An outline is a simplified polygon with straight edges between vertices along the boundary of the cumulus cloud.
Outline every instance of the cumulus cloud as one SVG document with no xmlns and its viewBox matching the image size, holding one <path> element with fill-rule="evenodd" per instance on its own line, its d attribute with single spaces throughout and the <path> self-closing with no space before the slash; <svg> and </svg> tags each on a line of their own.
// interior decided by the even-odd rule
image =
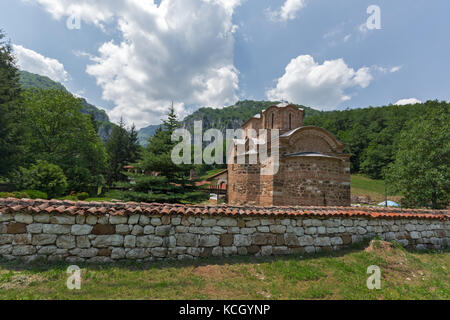
<svg viewBox="0 0 450 320">
<path fill-rule="evenodd" d="M 273 20 L 278 20 L 282 21 L 293 20 L 296 18 L 298 12 L 306 6 L 306 1 L 304 0 L 286 0 L 281 8 L 278 10 L 273 11 L 269 9 L 268 12 L 270 16 Z"/>
<path fill-rule="evenodd" d="M 277 84 L 275 88 L 267 90 L 266 94 L 269 100 L 278 100 L 283 99 L 324 110 L 329 110 L 334 108 L 340 103 L 351 99 L 350 95 L 345 92 L 349 89 L 357 87 L 365 88 L 369 85 L 373 78 L 368 67 L 362 67 L 356 71 L 348 66 L 343 59 L 330 60 L 320 64 L 314 61 L 313 57 L 306 55 L 301 55 L 296 58 L 291 60 L 285 70 L 285 74 L 277 80 Z"/>
<path fill-rule="evenodd" d="M 13 44 L 14 53 L 17 59 L 17 63 L 19 68 L 26 71 L 37 74 L 41 75 L 46 76 L 55 81 L 60 82 L 66 81 L 68 78 L 68 74 L 64 67 L 64 65 L 56 59 L 46 57 L 30 49 L 25 48 L 22 46 Z"/>
<path fill-rule="evenodd" d="M 112 102 L 116 105 L 109 113 L 112 119 L 117 121 L 122 115 L 126 121 L 133 121 L 139 127 L 160 122 L 173 101 L 177 112 L 182 116 L 186 115 L 188 106 L 203 106 L 222 107 L 238 100 L 239 74 L 233 63 L 234 33 L 236 29 L 232 22 L 232 16 L 235 8 L 240 4 L 240 0 L 162 0 L 159 5 L 155 1 L 127 0 L 100 0 L 96 1 L 82 0 L 36 0 L 57 19 L 77 15 L 83 22 L 93 24 L 103 28 L 114 21 L 122 35 L 123 40 L 118 43 L 111 41 L 102 44 L 85 71 L 95 78 L 102 91 L 103 98 Z"/>
<path fill-rule="evenodd" d="M 402 106 L 402 105 L 415 104 L 421 103 L 423 102 L 415 98 L 409 98 L 407 99 L 402 99 L 396 102 L 395 105 Z"/>
</svg>

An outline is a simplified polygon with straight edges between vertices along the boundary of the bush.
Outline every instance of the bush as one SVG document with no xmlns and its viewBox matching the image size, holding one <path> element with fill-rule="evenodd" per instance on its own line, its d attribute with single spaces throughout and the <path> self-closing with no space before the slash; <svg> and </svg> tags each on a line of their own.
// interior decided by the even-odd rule
<svg viewBox="0 0 450 320">
<path fill-rule="evenodd" d="M 86 168 L 77 167 L 73 167 L 65 171 L 65 172 L 70 190 L 73 190 L 77 192 L 82 192 L 80 191 L 86 190 L 87 187 L 93 184 L 93 178 L 90 171 Z"/>
<path fill-rule="evenodd" d="M 0 198 L 11 198 L 15 197 L 13 193 L 5 192 L 0 192 Z"/>
<path fill-rule="evenodd" d="M 28 169 L 20 168 L 13 173 L 12 178 L 13 184 L 20 189 L 38 190 L 47 194 L 49 198 L 61 196 L 67 188 L 67 180 L 62 170 L 59 166 L 43 161 L 37 161 L 37 163 Z"/>
<path fill-rule="evenodd" d="M 29 198 L 29 195 L 27 193 L 21 192 L 15 192 L 11 193 L 14 195 L 14 198 L 21 199 Z"/>
<path fill-rule="evenodd" d="M 70 195 L 68 196 L 64 196 L 66 197 L 59 198 L 59 200 L 63 200 L 74 201 L 74 202 L 78 201 L 78 198 L 76 196 Z"/>
<path fill-rule="evenodd" d="M 23 193 L 27 194 L 30 199 L 47 199 L 48 197 L 48 195 L 44 192 L 36 190 L 24 190 Z"/>
<path fill-rule="evenodd" d="M 83 201 L 87 199 L 88 197 L 89 199 L 89 194 L 85 192 L 81 192 L 83 193 L 78 193 L 77 195 L 77 199 Z"/>
<path fill-rule="evenodd" d="M 201 202 L 209 199 L 209 194 L 204 192 L 199 191 L 195 192 L 177 193 L 155 194 L 157 193 L 145 192 L 123 191 L 114 190 L 106 193 L 106 197 L 123 201 L 127 202 L 130 201 L 134 202 L 157 203 L 180 203 L 193 204 Z"/>
</svg>

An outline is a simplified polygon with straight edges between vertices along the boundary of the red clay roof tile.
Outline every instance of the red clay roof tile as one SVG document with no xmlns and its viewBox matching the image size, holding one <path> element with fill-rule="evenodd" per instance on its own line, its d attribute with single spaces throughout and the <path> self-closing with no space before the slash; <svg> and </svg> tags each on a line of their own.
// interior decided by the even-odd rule
<svg viewBox="0 0 450 320">
<path fill-rule="evenodd" d="M 130 215 L 139 213 L 148 214 L 172 215 L 170 214 L 189 215 L 252 216 L 277 216 L 326 217 L 326 216 L 337 217 L 341 216 L 348 217 L 389 218 L 425 219 L 446 220 L 450 220 L 450 210 L 401 209 L 403 208 L 363 207 L 283 207 L 229 206 L 222 205 L 214 206 L 171 204 L 143 203 L 127 202 L 129 203 L 95 202 L 81 202 L 50 200 L 36 200 L 8 198 L 6 199 L 0 199 L 0 211 L 5 213 L 26 212 L 33 214 L 45 213 L 56 214 L 85 215 L 89 214 L 100 215 L 110 214 L 111 215 Z"/>
</svg>

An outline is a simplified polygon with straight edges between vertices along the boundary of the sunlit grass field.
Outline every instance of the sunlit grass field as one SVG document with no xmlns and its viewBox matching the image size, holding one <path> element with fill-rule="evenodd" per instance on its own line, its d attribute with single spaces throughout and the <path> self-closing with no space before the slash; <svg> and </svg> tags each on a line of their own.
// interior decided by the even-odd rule
<svg viewBox="0 0 450 320">
<path fill-rule="evenodd" d="M 360 175 L 351 175 L 351 194 L 358 196 L 365 196 L 370 197 L 370 199 L 377 202 L 381 202 L 385 201 L 385 182 L 382 180 L 376 180 Z M 402 197 L 399 195 L 395 195 L 388 192 L 388 199 L 391 200 L 398 201 Z"/>
<path fill-rule="evenodd" d="M 361 248 L 355 248 L 339 253 L 326 253 L 309 256 L 272 257 L 268 258 L 240 257 L 224 259 L 210 259 L 187 262 L 132 263 L 111 265 L 80 265 L 82 272 L 81 290 L 69 290 L 66 286 L 68 264 L 31 265 L 26 266 L 16 262 L 0 262 L 0 299 L 220 299 L 393 299 L 441 299 L 448 300 L 450 296 L 450 252 L 409 252 L 397 247 L 389 250 L 382 249 L 368 252 Z M 381 290 L 368 290 L 366 283 L 368 277 L 367 268 L 372 265 L 381 267 Z"/>
</svg>

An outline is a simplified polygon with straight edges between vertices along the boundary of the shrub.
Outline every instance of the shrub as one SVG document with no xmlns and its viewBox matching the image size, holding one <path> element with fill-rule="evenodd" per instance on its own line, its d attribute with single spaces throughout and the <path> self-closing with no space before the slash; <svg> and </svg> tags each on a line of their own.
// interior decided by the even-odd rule
<svg viewBox="0 0 450 320">
<path fill-rule="evenodd" d="M 8 198 L 15 197 L 13 193 L 5 192 L 0 192 L 0 198 Z"/>
<path fill-rule="evenodd" d="M 27 193 L 21 192 L 15 192 L 11 193 L 15 196 L 13 197 L 19 199 L 29 198 L 29 195 Z"/>
<path fill-rule="evenodd" d="M 44 192 L 36 190 L 24 190 L 23 193 L 27 194 L 30 199 L 47 199 L 48 197 L 48 195 Z"/>
<path fill-rule="evenodd" d="M 82 190 L 86 190 L 87 187 L 92 184 L 92 176 L 90 172 L 87 168 L 77 167 L 72 167 L 74 168 L 69 168 L 66 172 L 67 179 L 70 190 L 76 191 L 77 192 L 81 192 Z"/>
<path fill-rule="evenodd" d="M 67 180 L 62 170 L 59 166 L 43 161 L 37 161 L 37 163 L 28 169 L 20 168 L 13 173 L 12 178 L 13 184 L 20 189 L 30 189 L 45 192 L 48 196 L 50 198 L 61 196 L 67 188 Z"/>
<path fill-rule="evenodd" d="M 200 191 L 196 192 L 176 193 L 160 193 L 158 194 L 149 192 L 145 192 L 123 191 L 114 190 L 106 193 L 106 197 L 119 200 L 126 201 L 153 203 L 182 203 L 193 204 L 201 202 L 209 199 L 209 194 Z"/>
<path fill-rule="evenodd" d="M 89 199 L 89 194 L 85 192 L 81 192 L 83 193 L 78 193 L 77 195 L 77 199 L 83 201 L 87 199 L 88 197 Z"/>
<path fill-rule="evenodd" d="M 63 197 L 59 198 L 59 200 L 62 200 L 75 201 L 75 202 L 79 200 L 78 199 L 77 197 L 72 195 L 70 195 Z"/>
</svg>

